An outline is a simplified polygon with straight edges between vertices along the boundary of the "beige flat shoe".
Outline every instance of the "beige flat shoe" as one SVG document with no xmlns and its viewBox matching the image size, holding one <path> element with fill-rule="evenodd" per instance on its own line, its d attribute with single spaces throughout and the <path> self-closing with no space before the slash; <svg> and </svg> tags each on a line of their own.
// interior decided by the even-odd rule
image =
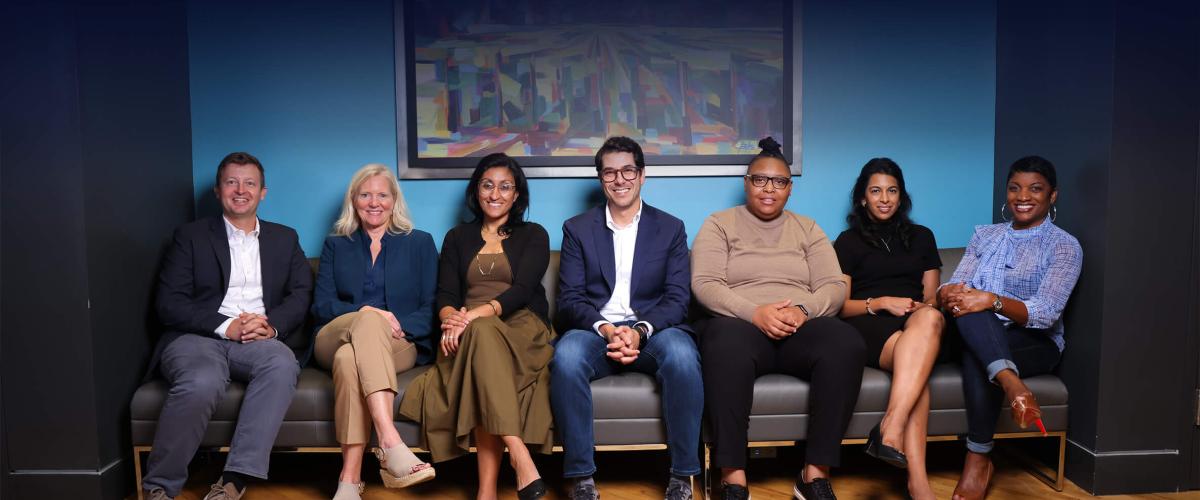
<svg viewBox="0 0 1200 500">
<path fill-rule="evenodd" d="M 355 483 L 339 482 L 338 487 L 332 500 L 361 500 L 361 496 L 364 490 L 364 484 L 360 483 Z"/>
</svg>

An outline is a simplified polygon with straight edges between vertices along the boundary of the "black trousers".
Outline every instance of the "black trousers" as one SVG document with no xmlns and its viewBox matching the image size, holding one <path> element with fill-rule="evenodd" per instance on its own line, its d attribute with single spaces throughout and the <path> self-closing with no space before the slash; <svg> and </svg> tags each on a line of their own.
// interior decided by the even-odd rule
<svg viewBox="0 0 1200 500">
<path fill-rule="evenodd" d="M 736 318 L 720 317 L 700 322 L 698 326 L 708 421 L 714 440 L 713 465 L 719 467 L 746 468 L 749 417 L 753 401 L 753 385 L 758 376 L 773 373 L 788 374 L 810 382 L 809 421 L 806 462 L 815 465 L 839 466 L 841 443 L 857 400 L 865 363 L 865 345 L 860 335 L 854 328 L 837 318 L 823 317 L 809 320 L 793 335 L 782 340 L 772 340 L 751 323 Z"/>
</svg>

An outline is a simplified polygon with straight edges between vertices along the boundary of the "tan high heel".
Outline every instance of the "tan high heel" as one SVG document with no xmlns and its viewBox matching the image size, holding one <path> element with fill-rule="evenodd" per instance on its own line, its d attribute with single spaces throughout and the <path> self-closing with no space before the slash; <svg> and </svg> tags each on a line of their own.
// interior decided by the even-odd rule
<svg viewBox="0 0 1200 500">
<path fill-rule="evenodd" d="M 380 448 L 374 448 L 374 453 L 382 466 L 380 470 L 381 478 L 385 486 L 389 488 L 404 488 L 434 479 L 436 473 L 432 465 L 424 462 L 420 462 L 409 467 L 405 470 L 404 466 L 398 463 L 399 454 Z"/>
<path fill-rule="evenodd" d="M 1021 429 L 1025 429 L 1037 421 L 1040 421 L 1042 414 L 1034 394 L 1030 391 L 1026 391 L 1013 398 L 1011 402 L 1011 410 L 1012 418 Z"/>
</svg>

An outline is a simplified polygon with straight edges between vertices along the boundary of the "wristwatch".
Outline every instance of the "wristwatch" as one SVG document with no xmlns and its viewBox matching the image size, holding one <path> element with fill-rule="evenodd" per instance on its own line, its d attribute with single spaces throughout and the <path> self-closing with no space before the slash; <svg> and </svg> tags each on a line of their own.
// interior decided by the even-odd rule
<svg viewBox="0 0 1200 500">
<path fill-rule="evenodd" d="M 1002 309 L 1003 304 L 998 294 L 994 294 L 995 298 L 992 304 L 992 309 L 994 313 L 1000 313 Z"/>
<path fill-rule="evenodd" d="M 648 338 L 648 329 L 645 325 L 640 323 L 633 324 L 633 329 L 637 331 L 639 340 L 639 346 L 644 346 Z"/>
</svg>

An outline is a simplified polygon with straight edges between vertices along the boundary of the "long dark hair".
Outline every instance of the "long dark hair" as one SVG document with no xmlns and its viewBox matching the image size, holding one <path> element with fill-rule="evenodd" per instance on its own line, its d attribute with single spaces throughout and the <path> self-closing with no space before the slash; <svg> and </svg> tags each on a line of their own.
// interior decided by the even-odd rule
<svg viewBox="0 0 1200 500">
<path fill-rule="evenodd" d="M 862 168 L 851 193 L 851 210 L 846 218 L 850 228 L 855 229 L 868 244 L 877 248 L 885 248 L 880 239 L 886 235 L 896 234 L 905 249 L 909 249 L 912 230 L 912 222 L 909 216 L 912 204 L 910 196 L 906 189 L 903 175 L 899 165 L 889 158 L 883 157 L 870 159 Z M 891 176 L 896 179 L 900 199 L 893 216 L 886 222 L 875 221 L 871 216 L 868 209 L 863 203 L 870 178 L 875 174 L 882 174 Z"/>
<path fill-rule="evenodd" d="M 478 187 L 484 172 L 491 168 L 502 167 L 509 169 L 513 176 L 518 195 L 513 203 L 506 221 L 497 231 L 501 235 L 510 234 L 513 228 L 525 225 L 525 213 L 529 205 L 530 199 L 527 179 L 520 166 L 514 159 L 503 153 L 493 153 L 482 158 L 477 165 L 471 176 L 465 191 L 466 205 L 474 218 L 468 222 L 482 222 L 484 218 L 484 213 L 478 202 Z"/>
</svg>

